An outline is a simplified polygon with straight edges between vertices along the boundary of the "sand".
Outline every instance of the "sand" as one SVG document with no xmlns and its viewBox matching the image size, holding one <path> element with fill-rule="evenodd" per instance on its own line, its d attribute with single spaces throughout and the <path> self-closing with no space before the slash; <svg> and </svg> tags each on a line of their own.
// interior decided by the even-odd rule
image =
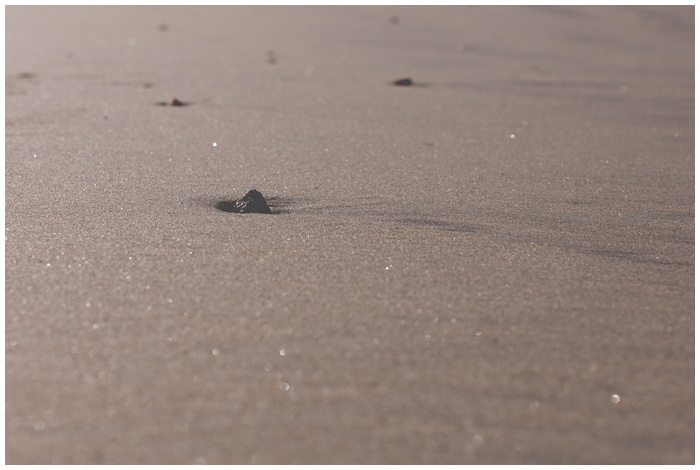
<svg viewBox="0 0 700 470">
<path fill-rule="evenodd" d="M 148 7 L 10 7 L 6 8 L 5 273 L 6 463 L 233 464 L 694 464 L 694 7 L 391 7 Z M 217 210 L 216 203 L 238 199 L 254 187 L 269 201 L 274 214 L 237 214 Z M 175 97 L 188 106 L 158 106 Z M 391 84 L 408 77 L 411 87 Z"/>
</svg>

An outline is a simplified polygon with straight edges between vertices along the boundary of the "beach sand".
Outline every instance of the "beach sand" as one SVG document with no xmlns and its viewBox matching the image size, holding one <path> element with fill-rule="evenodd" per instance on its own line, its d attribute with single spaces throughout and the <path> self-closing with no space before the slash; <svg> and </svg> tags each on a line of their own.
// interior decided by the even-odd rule
<svg viewBox="0 0 700 470">
<path fill-rule="evenodd" d="M 694 464 L 694 7 L 390 7 L 6 7 L 5 270 L 6 463 L 242 464 Z M 239 198 L 254 187 L 266 197 L 274 214 L 237 214 L 216 210 L 217 202 Z M 175 97 L 188 106 L 157 106 Z M 411 78 L 412 86 L 393 86 L 393 80 Z"/>
</svg>

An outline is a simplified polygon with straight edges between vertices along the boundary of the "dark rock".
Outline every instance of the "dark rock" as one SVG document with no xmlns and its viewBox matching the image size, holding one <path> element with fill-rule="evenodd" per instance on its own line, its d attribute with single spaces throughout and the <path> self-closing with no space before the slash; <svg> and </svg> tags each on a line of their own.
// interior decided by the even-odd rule
<svg viewBox="0 0 700 470">
<path fill-rule="evenodd" d="M 393 82 L 394 85 L 399 86 L 409 86 L 413 85 L 413 81 L 409 78 L 403 78 L 405 79 L 400 79 Z"/>
<path fill-rule="evenodd" d="M 184 106 L 185 104 L 185 103 L 181 101 L 174 97 L 165 103 L 168 106 Z"/>
<path fill-rule="evenodd" d="M 161 106 L 170 107 L 182 107 L 190 105 L 188 104 L 190 103 L 180 101 L 180 100 L 174 97 L 170 99 L 171 100 L 158 102 L 157 105 Z"/>
<path fill-rule="evenodd" d="M 252 189 L 245 194 L 243 198 L 235 201 L 221 201 L 216 204 L 216 208 L 225 212 L 244 213 L 258 213 L 271 214 L 272 212 L 265 199 L 259 191 Z"/>
</svg>

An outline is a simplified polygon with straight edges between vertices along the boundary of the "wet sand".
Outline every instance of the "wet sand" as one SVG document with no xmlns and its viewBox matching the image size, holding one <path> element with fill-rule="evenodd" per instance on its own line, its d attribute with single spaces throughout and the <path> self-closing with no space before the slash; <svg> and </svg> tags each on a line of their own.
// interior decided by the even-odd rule
<svg viewBox="0 0 700 470">
<path fill-rule="evenodd" d="M 46 463 L 609 464 L 693 464 L 694 456 L 694 7 L 584 7 L 109 8 L 7 7 L 6 12 L 6 355 L 6 464 Z M 216 203 L 238 199 L 254 187 L 266 197 L 274 214 L 237 214 L 217 210 Z M 175 97 L 188 106 L 157 106 Z M 411 87 L 391 84 L 411 77 Z"/>
</svg>

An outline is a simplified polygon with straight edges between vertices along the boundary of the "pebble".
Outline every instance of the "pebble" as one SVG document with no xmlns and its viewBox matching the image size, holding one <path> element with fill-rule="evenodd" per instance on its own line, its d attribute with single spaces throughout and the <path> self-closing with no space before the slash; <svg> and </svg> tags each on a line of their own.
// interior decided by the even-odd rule
<svg viewBox="0 0 700 470">
<path fill-rule="evenodd" d="M 238 213 L 260 213 L 271 214 L 272 212 L 267 202 L 261 193 L 254 188 L 246 193 L 244 197 L 235 201 L 221 201 L 216 204 L 216 208 L 222 211 Z"/>
<path fill-rule="evenodd" d="M 395 81 L 392 83 L 396 86 L 409 86 L 413 85 L 413 82 L 411 78 L 404 78 Z"/>
</svg>

